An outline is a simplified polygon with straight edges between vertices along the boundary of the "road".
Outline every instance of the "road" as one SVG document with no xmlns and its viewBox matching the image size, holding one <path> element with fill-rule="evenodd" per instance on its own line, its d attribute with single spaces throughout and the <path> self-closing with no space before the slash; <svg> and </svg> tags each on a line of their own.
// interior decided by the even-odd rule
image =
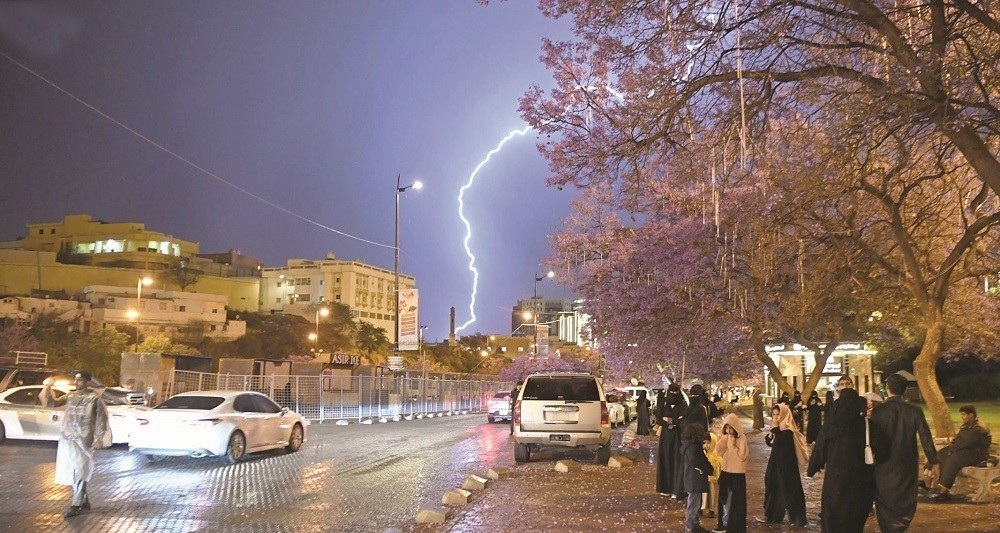
<svg viewBox="0 0 1000 533">
<path fill-rule="evenodd" d="M 220 459 L 169 458 L 153 463 L 119 446 L 98 452 L 97 471 L 88 489 L 94 507 L 90 512 L 66 521 L 61 516 L 69 502 L 69 488 L 52 483 L 56 443 L 8 440 L 0 445 L 0 531 L 147 532 L 233 531 L 244 532 L 392 531 L 412 528 L 416 511 L 422 505 L 439 505 L 442 492 L 460 484 L 467 474 L 485 475 L 489 467 L 514 465 L 508 424 L 491 424 L 480 414 L 378 424 L 341 426 L 326 424 L 310 426 L 307 442 L 298 453 L 274 452 L 254 455 L 233 466 Z"/>
</svg>

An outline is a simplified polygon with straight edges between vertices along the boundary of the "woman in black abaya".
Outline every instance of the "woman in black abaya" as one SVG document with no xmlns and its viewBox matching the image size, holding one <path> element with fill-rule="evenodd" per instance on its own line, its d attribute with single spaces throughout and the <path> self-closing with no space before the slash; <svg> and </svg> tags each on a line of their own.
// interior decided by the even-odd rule
<svg viewBox="0 0 1000 533">
<path fill-rule="evenodd" d="M 824 470 L 820 518 L 823 532 L 850 533 L 863 533 L 874 499 L 874 481 L 873 466 L 865 463 L 865 412 L 867 405 L 854 389 L 844 389 L 834 404 L 830 417 L 826 420 L 810 459 L 807 475 L 811 477 L 820 470 Z"/>
<path fill-rule="evenodd" d="M 806 461 L 804 437 L 796 428 L 789 405 L 778 403 L 772 409 L 772 428 L 765 438 L 765 443 L 772 447 L 765 472 L 765 484 L 764 507 L 766 523 L 782 523 L 787 512 L 790 525 L 803 526 L 807 524 L 804 493 L 799 472 L 799 464 L 805 465 Z"/>
<path fill-rule="evenodd" d="M 650 404 L 645 390 L 640 390 L 637 397 L 637 429 L 636 433 L 639 435 L 650 435 Z"/>
<path fill-rule="evenodd" d="M 823 404 L 820 400 L 817 391 L 813 390 L 807 402 L 806 408 L 808 414 L 806 435 L 808 444 L 814 443 L 819 435 L 822 426 Z"/>
<path fill-rule="evenodd" d="M 656 491 L 661 494 L 675 495 L 682 490 L 679 486 L 680 464 L 681 459 L 679 454 L 681 429 L 680 422 L 686 410 L 686 406 L 678 384 L 670 384 L 665 395 L 658 396 L 657 407 L 657 420 L 662 429 L 660 434 L 657 463 Z"/>
</svg>

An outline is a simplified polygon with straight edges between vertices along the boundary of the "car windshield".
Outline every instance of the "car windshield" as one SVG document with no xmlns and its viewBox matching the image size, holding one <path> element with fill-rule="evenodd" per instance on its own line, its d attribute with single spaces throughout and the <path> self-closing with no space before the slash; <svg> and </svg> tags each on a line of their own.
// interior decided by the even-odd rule
<svg viewBox="0 0 1000 533">
<path fill-rule="evenodd" d="M 495 400 L 496 399 L 503 399 L 511 397 L 509 392 L 499 392 L 494 395 Z"/>
<path fill-rule="evenodd" d="M 174 396 L 155 407 L 155 409 L 179 409 L 202 410 L 211 410 L 223 403 L 224 398 L 213 396 Z"/>
<path fill-rule="evenodd" d="M 600 401 L 600 390 L 594 378 L 585 376 L 547 376 L 536 378 L 529 378 L 526 383 L 522 399 L 548 400 Z"/>
</svg>

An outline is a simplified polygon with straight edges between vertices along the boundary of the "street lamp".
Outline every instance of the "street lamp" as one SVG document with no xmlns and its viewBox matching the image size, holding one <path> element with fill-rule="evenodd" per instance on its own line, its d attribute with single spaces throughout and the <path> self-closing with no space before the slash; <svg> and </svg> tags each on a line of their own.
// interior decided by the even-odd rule
<svg viewBox="0 0 1000 533">
<path fill-rule="evenodd" d="M 330 312 L 329 307 L 321 306 L 317 308 L 315 315 L 315 333 L 310 335 L 310 340 L 312 340 L 318 344 L 319 334 L 319 326 L 320 316 L 325 317 L 329 316 Z"/>
<path fill-rule="evenodd" d="M 137 350 L 138 340 L 138 318 L 139 314 L 137 310 L 133 309 L 128 309 L 126 312 L 126 318 L 130 321 L 136 321 L 135 334 L 135 341 L 133 347 L 133 351 Z"/>
<path fill-rule="evenodd" d="M 539 276 L 537 272 L 535 274 L 535 281 L 534 286 L 533 299 L 537 299 L 537 283 L 542 280 L 547 278 L 552 279 L 555 275 L 554 271 L 549 270 L 546 274 Z"/>
<path fill-rule="evenodd" d="M 406 186 L 401 186 L 401 175 L 398 173 L 395 200 L 395 231 L 394 254 L 394 277 L 395 299 L 395 330 L 393 356 L 395 357 L 394 361 L 399 361 L 400 352 L 399 347 L 400 325 L 400 299 L 399 276 L 399 216 L 400 194 L 411 188 L 419 191 L 422 187 L 422 183 L 418 181 Z"/>
<path fill-rule="evenodd" d="M 424 351 L 423 342 L 424 332 L 428 327 L 425 325 L 420 325 L 418 332 L 418 347 L 421 360 L 421 396 L 422 412 L 426 414 L 426 356 Z"/>
<path fill-rule="evenodd" d="M 133 313 L 129 312 L 125 314 L 131 319 L 134 319 L 136 329 L 134 350 L 137 350 L 138 345 L 139 331 L 141 324 L 141 307 L 142 287 L 151 285 L 154 281 L 148 276 L 141 276 L 137 281 L 137 301 L 136 308 Z"/>
</svg>

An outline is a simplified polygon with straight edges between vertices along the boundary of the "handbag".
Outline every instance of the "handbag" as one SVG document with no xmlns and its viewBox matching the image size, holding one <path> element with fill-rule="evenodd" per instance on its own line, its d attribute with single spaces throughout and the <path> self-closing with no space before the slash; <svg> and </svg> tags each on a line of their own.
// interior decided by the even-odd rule
<svg viewBox="0 0 1000 533">
<path fill-rule="evenodd" d="M 870 423 L 869 419 L 865 418 L 866 431 L 865 436 L 865 464 L 873 465 L 875 462 L 872 449 L 870 443 Z"/>
</svg>

